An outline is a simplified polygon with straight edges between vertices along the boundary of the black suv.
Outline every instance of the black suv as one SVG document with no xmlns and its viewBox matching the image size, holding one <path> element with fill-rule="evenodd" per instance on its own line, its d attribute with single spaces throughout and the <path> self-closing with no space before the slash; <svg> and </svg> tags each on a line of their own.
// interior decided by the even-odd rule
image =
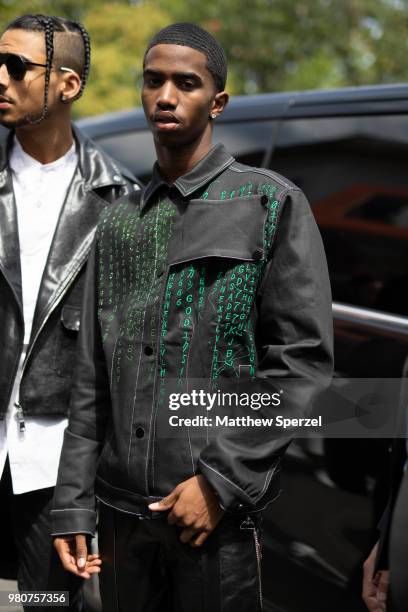
<svg viewBox="0 0 408 612">
<path fill-rule="evenodd" d="M 408 350 L 408 144 L 408 84 L 325 91 L 271 94 L 233 98 L 223 115 L 215 122 L 215 141 L 221 141 L 240 162 L 271 168 L 287 177 L 303 189 L 309 199 L 323 237 L 329 264 L 334 303 L 336 375 L 342 377 L 396 378 L 401 376 L 402 366 Z M 310 439 L 298 440 L 289 447 L 283 468 L 284 493 L 269 509 L 265 518 L 263 568 L 264 609 L 289 612 L 336 612 L 365 610 L 360 598 L 361 584 L 361 564 L 375 539 L 375 526 L 385 504 L 389 440 Z M 79 126 L 109 153 L 130 168 L 142 181 L 147 181 L 155 158 L 153 143 L 141 109 L 78 121 Z"/>
</svg>

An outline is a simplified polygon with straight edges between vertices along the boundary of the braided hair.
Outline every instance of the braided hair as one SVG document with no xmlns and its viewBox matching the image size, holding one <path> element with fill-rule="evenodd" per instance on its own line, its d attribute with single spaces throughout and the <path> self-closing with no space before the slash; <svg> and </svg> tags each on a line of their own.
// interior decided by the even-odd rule
<svg viewBox="0 0 408 612">
<path fill-rule="evenodd" d="M 45 35 L 46 59 L 46 66 L 44 90 L 44 101 L 42 113 L 39 118 L 29 120 L 33 124 L 39 124 L 48 114 L 48 96 L 50 79 L 51 69 L 54 53 L 54 28 L 51 20 L 45 17 L 43 20 L 37 19 L 44 29 Z"/>
<path fill-rule="evenodd" d="M 81 84 L 80 89 L 75 99 L 78 99 L 82 94 L 89 75 L 90 69 L 91 47 L 90 38 L 88 33 L 84 26 L 78 22 L 70 22 L 81 34 L 84 47 L 84 62 L 82 72 L 80 76 L 81 80 Z"/>
<path fill-rule="evenodd" d="M 82 24 L 60 17 L 48 16 L 41 14 L 28 14 L 18 17 L 7 25 L 6 30 L 19 29 L 30 31 L 43 31 L 45 36 L 46 64 L 44 91 L 44 101 L 42 113 L 38 118 L 29 120 L 31 124 L 39 124 L 48 114 L 48 99 L 50 78 L 53 60 L 58 54 L 60 67 L 68 63 L 70 68 L 79 74 L 81 81 L 80 90 L 74 99 L 81 97 L 89 75 L 90 69 L 91 47 L 89 34 Z M 55 33 L 59 33 L 77 36 L 81 38 L 82 45 L 78 46 L 77 41 L 67 38 L 55 48 Z"/>
</svg>

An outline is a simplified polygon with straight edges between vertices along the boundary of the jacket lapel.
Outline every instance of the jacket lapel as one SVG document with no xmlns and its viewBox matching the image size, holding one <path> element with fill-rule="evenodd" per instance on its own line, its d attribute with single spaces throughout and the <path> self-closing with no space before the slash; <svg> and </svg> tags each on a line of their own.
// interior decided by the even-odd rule
<svg viewBox="0 0 408 612">
<path fill-rule="evenodd" d="M 137 188 L 138 182 L 133 175 L 101 153 L 93 142 L 86 137 L 79 129 L 73 126 L 73 131 L 79 158 L 79 162 L 63 205 L 46 263 L 36 304 L 31 335 L 32 340 L 55 306 L 64 297 L 65 292 L 84 263 L 88 255 L 99 216 L 104 207 L 125 191 L 127 183 L 124 176 L 130 184 L 135 184 Z M 8 166 L 8 158 L 13 132 L 4 130 L 0 127 L 0 273 L 3 274 L 15 297 L 23 319 L 22 287 L 18 233 L 17 213 L 11 175 Z M 96 194 L 98 190 L 105 195 L 109 194 L 107 201 Z"/>
<path fill-rule="evenodd" d="M 88 255 L 95 231 L 96 223 L 102 210 L 107 203 L 96 195 L 84 182 L 79 166 L 77 167 L 61 212 L 48 256 L 42 279 L 34 315 L 31 341 L 56 304 L 65 295 L 65 291 L 84 263 Z"/>
<path fill-rule="evenodd" d="M 11 174 L 6 166 L 0 170 L 0 225 L 1 229 L 0 242 L 0 268 L 15 297 L 22 314 L 22 288 L 19 245 L 18 234 L 17 211 L 14 196 Z"/>
</svg>

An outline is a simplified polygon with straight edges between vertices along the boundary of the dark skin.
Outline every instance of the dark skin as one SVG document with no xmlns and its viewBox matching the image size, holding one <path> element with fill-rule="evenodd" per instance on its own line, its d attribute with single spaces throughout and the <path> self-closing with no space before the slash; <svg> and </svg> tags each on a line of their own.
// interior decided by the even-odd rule
<svg viewBox="0 0 408 612">
<path fill-rule="evenodd" d="M 150 50 L 145 59 L 142 93 L 142 103 L 149 127 L 152 133 L 161 172 L 170 184 L 192 169 L 212 148 L 212 123 L 215 118 L 222 113 L 228 101 L 228 94 L 224 91 L 218 93 L 213 77 L 207 67 L 207 58 L 203 52 L 187 47 L 178 45 L 160 44 Z M 167 519 L 170 524 L 174 524 L 183 528 L 180 537 L 181 541 L 195 547 L 202 545 L 221 519 L 224 513 L 220 507 L 214 491 L 203 475 L 197 475 L 181 483 L 165 498 L 159 502 L 150 504 L 149 508 L 154 511 L 169 511 Z"/>
<path fill-rule="evenodd" d="M 153 135 L 159 166 L 164 177 L 171 183 L 194 167 L 212 148 L 212 121 L 209 115 L 214 114 L 215 118 L 222 113 L 228 101 L 228 94 L 224 92 L 217 92 L 214 80 L 206 66 L 208 58 L 201 52 L 185 46 L 162 44 L 154 47 L 149 51 L 145 59 L 142 92 L 142 103 L 149 127 Z"/>
<path fill-rule="evenodd" d="M 387 597 L 389 588 L 390 574 L 389 570 L 383 570 L 374 575 L 375 563 L 378 551 L 378 541 L 373 548 L 370 554 L 364 563 L 363 568 L 363 575 L 362 596 L 365 604 L 369 612 L 386 612 L 387 604 Z"/>
<path fill-rule="evenodd" d="M 49 116 L 37 125 L 31 125 L 26 118 L 38 118 L 41 114 L 44 102 L 44 87 L 45 67 L 29 65 L 23 81 L 15 81 L 10 78 L 6 66 L 2 65 L 0 69 L 0 123 L 10 128 L 14 128 L 18 139 L 23 149 L 36 160 L 44 164 L 50 163 L 63 156 L 71 148 L 73 141 L 71 122 L 71 104 L 80 88 L 80 77 L 74 72 L 62 72 L 54 68 L 51 72 L 48 101 Z M 43 33 L 16 29 L 4 32 L 0 39 L 0 52 L 8 52 L 23 56 L 27 60 L 41 64 L 46 64 L 45 39 Z M 62 104 L 60 100 L 61 94 L 67 100 L 67 104 Z"/>
<path fill-rule="evenodd" d="M 142 103 L 149 127 L 153 135 L 158 161 L 162 174 L 170 184 L 194 167 L 212 148 L 212 114 L 216 117 L 222 113 L 228 101 L 228 94 L 224 91 L 218 93 L 213 77 L 206 66 L 207 60 L 206 55 L 192 48 L 176 45 L 161 44 L 154 47 L 148 52 L 145 59 L 142 92 Z M 156 512 L 168 512 L 167 521 L 182 528 L 180 541 L 197 548 L 202 545 L 224 515 L 213 488 L 203 475 L 197 475 L 182 482 L 162 500 L 149 505 L 149 509 Z M 55 544 L 65 569 L 86 579 L 100 569 L 88 561 L 85 535 L 57 537 Z"/>
</svg>

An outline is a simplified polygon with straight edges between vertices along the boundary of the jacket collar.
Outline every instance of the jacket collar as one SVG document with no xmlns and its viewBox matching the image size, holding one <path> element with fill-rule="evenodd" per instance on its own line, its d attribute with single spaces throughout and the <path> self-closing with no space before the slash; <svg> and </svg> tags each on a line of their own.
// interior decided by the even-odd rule
<svg viewBox="0 0 408 612">
<path fill-rule="evenodd" d="M 79 158 L 79 170 L 85 182 L 85 190 L 96 190 L 100 188 L 115 185 L 124 187 L 126 184 L 125 177 L 134 184 L 138 182 L 134 175 L 128 170 L 101 152 L 95 143 L 90 139 L 77 127 L 74 124 L 72 127 L 75 140 L 77 144 L 77 150 Z M 0 131 L 0 171 L 5 170 L 8 165 L 9 153 L 13 138 L 13 131 Z"/>
<path fill-rule="evenodd" d="M 216 144 L 209 152 L 206 156 L 202 159 L 187 173 L 176 180 L 173 185 L 169 185 L 160 173 L 160 169 L 157 160 L 153 168 L 152 178 L 143 192 L 141 196 L 140 208 L 143 209 L 160 188 L 165 187 L 168 189 L 171 187 L 175 188 L 185 197 L 189 196 L 197 190 L 205 185 L 212 179 L 219 174 L 235 161 L 234 159 L 228 152 L 222 144 Z"/>
<path fill-rule="evenodd" d="M 134 183 L 138 182 L 134 175 L 128 170 L 112 159 L 105 154 L 101 154 L 100 150 L 94 142 L 90 139 L 77 127 L 72 125 L 74 137 L 78 145 L 77 149 L 79 157 L 79 168 L 85 182 L 85 189 L 93 190 L 114 185 L 125 187 L 126 183 L 125 177 L 130 181 Z"/>
<path fill-rule="evenodd" d="M 11 173 L 8 168 L 8 150 L 11 145 L 11 141 L 12 135 L 5 130 L 1 130 L 0 141 L 0 225 L 1 229 L 0 250 L 0 269 L 15 296 L 16 301 L 19 306 L 19 311 L 22 317 L 22 295 L 19 240 L 17 228 L 17 211 L 15 205 Z"/>
</svg>

